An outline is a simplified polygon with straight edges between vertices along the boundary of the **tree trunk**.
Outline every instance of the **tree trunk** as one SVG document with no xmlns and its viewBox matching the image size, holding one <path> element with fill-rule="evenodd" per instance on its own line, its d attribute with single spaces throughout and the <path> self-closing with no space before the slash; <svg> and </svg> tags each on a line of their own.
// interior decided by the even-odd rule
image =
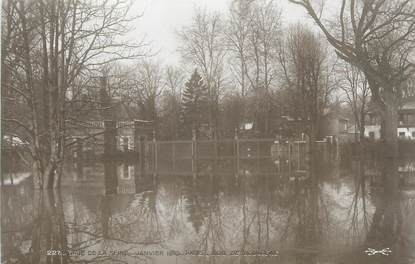
<svg viewBox="0 0 415 264">
<path fill-rule="evenodd" d="M 389 158 L 398 158 L 398 140 L 397 136 L 398 122 L 398 106 L 387 106 L 385 110 L 381 112 L 382 114 L 382 118 L 381 137 L 383 145 L 383 153 L 384 157 Z"/>
<path fill-rule="evenodd" d="M 362 123 L 360 127 L 359 128 L 359 141 L 361 144 L 364 140 L 365 136 L 365 124 Z"/>
<path fill-rule="evenodd" d="M 50 160 L 47 164 L 37 161 L 34 162 L 33 170 L 34 174 L 34 185 L 35 189 L 51 189 L 56 188 L 54 189 L 60 188 L 60 184 L 59 173 L 61 172 L 62 168 L 61 169 L 62 163 L 56 162 L 54 160 Z M 44 164 L 43 167 L 39 164 Z"/>
<path fill-rule="evenodd" d="M 43 189 L 45 184 L 46 180 L 44 176 L 45 175 L 43 170 L 42 163 L 37 157 L 34 157 L 34 162 L 32 168 L 33 173 L 34 185 L 35 189 Z"/>
</svg>

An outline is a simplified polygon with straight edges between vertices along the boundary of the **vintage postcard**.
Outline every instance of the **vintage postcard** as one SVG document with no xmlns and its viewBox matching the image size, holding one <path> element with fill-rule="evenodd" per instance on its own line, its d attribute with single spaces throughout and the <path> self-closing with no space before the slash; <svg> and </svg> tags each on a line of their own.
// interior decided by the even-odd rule
<svg viewBox="0 0 415 264">
<path fill-rule="evenodd" d="M 1 23 L 1 264 L 111 263 L 333 264 L 415 264 L 415 2 L 410 0 L 2 0 Z"/>
</svg>

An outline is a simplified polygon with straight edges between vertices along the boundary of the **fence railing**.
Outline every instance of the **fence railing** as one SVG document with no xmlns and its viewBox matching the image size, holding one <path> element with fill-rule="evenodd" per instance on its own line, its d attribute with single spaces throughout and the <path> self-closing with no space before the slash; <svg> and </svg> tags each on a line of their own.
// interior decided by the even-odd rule
<svg viewBox="0 0 415 264">
<path fill-rule="evenodd" d="M 104 142 L 103 147 L 99 144 L 89 144 L 96 142 L 96 137 L 92 137 L 90 141 L 81 138 L 76 141 L 76 148 L 82 152 L 84 143 L 90 149 L 103 149 L 105 158 L 114 159 L 121 151 L 128 152 L 133 151 L 138 153 L 137 160 L 143 169 L 150 170 L 155 172 L 187 169 L 192 172 L 216 170 L 216 169 L 238 171 L 254 168 L 257 173 L 264 170 L 275 170 L 275 166 L 280 170 L 304 170 L 307 163 L 307 143 L 303 141 L 277 142 L 274 138 L 239 138 L 236 130 L 234 138 L 222 139 L 198 139 L 194 130 L 191 140 L 158 141 L 155 132 L 149 133 L 147 124 L 140 121 L 124 121 L 118 122 L 109 120 L 104 122 L 97 121 L 92 124 L 98 126 L 104 125 L 104 130 L 100 139 Z M 333 143 L 328 140 L 316 142 L 317 149 L 323 149 L 322 153 L 324 157 L 333 155 Z M 134 130 L 127 134 L 118 128 L 132 126 Z"/>
<path fill-rule="evenodd" d="M 155 140 L 145 142 L 145 169 L 157 172 L 165 171 L 166 172 L 186 170 L 190 172 L 211 170 L 218 167 L 221 171 L 238 172 L 242 170 L 253 170 L 257 173 L 269 170 L 290 171 L 302 171 L 307 170 L 309 157 L 308 143 L 304 141 L 279 142 L 272 139 L 225 139 L 221 140 L 190 140 L 168 141 L 159 141 Z M 316 142 L 318 154 L 328 160 L 332 158 L 336 158 L 337 152 L 337 147 L 329 142 L 323 141 L 321 142 Z"/>
</svg>

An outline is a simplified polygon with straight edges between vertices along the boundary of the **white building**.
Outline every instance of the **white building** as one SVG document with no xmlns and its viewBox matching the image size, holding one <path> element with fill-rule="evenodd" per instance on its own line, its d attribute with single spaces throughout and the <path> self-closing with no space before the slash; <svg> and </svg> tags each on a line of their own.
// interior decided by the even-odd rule
<svg viewBox="0 0 415 264">
<path fill-rule="evenodd" d="M 407 101 L 401 108 L 399 111 L 399 122 L 397 132 L 397 136 L 402 139 L 415 140 L 415 98 L 411 98 L 413 99 Z M 365 128 L 365 137 L 367 137 L 375 140 L 380 139 L 381 134 L 380 119 L 378 114 L 374 112 L 369 113 L 369 119 Z"/>
</svg>

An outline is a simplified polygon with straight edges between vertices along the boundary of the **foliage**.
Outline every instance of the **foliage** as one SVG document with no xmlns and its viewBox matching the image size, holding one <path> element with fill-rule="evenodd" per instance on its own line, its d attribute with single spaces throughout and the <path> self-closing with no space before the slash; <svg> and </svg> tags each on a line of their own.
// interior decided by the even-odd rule
<svg viewBox="0 0 415 264">
<path fill-rule="evenodd" d="M 183 134 L 188 135 L 193 129 L 199 134 L 202 124 L 208 123 L 208 91 L 206 85 L 196 69 L 187 83 L 186 84 L 182 96 L 182 101 L 181 118 Z"/>
</svg>

